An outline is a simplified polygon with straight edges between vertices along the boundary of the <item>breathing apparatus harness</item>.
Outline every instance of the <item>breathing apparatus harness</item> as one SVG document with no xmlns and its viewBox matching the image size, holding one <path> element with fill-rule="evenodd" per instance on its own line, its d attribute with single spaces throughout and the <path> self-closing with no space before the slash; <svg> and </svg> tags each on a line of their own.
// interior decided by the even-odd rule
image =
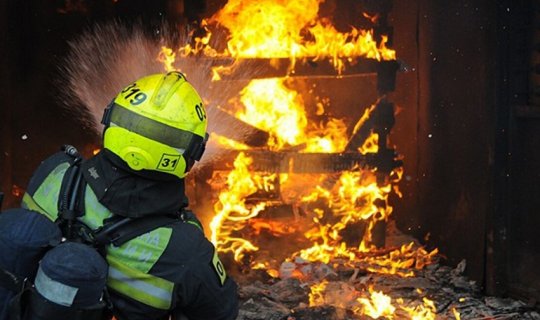
<svg viewBox="0 0 540 320">
<path fill-rule="evenodd" d="M 68 145 L 63 145 L 62 150 L 71 157 L 70 165 L 65 173 L 60 190 L 58 205 L 58 217 L 55 222 L 59 227 L 66 241 L 82 243 L 94 248 L 105 258 L 108 245 L 120 246 L 128 241 L 153 230 L 180 221 L 192 223 L 193 212 L 185 209 L 188 205 L 186 200 L 176 214 L 158 214 L 136 218 L 132 218 L 113 215 L 113 217 L 104 220 L 104 225 L 94 231 L 78 219 L 84 215 L 84 197 L 87 185 L 82 176 L 80 165 L 83 159 L 75 147 Z M 0 268 L 0 286 L 18 294 L 10 305 L 10 320 L 24 320 L 25 306 L 30 306 L 31 310 L 41 319 L 53 319 L 68 318 L 74 320 L 94 320 L 103 319 L 103 315 L 111 311 L 112 307 L 106 287 L 103 293 L 103 300 L 94 307 L 87 309 L 75 309 L 54 304 L 37 294 L 30 281 Z"/>
</svg>

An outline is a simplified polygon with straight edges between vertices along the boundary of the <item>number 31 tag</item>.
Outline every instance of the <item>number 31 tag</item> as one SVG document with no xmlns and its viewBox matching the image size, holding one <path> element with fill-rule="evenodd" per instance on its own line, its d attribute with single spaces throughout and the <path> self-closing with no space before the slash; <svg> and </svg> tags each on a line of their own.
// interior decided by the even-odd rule
<svg viewBox="0 0 540 320">
<path fill-rule="evenodd" d="M 163 154 L 159 163 L 157 169 L 163 171 L 174 171 L 180 159 L 180 155 L 168 154 Z"/>
</svg>

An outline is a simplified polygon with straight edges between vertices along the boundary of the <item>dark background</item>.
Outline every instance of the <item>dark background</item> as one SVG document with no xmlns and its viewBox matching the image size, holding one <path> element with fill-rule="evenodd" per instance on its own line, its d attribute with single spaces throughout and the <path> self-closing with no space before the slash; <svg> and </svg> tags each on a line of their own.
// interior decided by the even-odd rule
<svg viewBox="0 0 540 320">
<path fill-rule="evenodd" d="M 540 74 L 538 4 L 531 0 L 472 0 L 466 1 L 394 0 L 390 23 L 394 28 L 394 46 L 400 59 L 408 65 L 410 71 L 398 74 L 396 91 L 391 96 L 399 111 L 392 134 L 392 142 L 404 157 L 405 174 L 401 186 L 404 198 L 394 201 L 394 215 L 401 229 L 425 241 L 430 248 L 438 247 L 451 266 L 467 259 L 467 273 L 490 294 L 540 298 L 540 248 L 538 237 L 540 197 Z M 0 107 L 0 184 L 6 195 L 3 208 L 16 206 L 32 172 L 42 159 L 57 150 L 61 144 L 70 143 L 80 147 L 99 143 L 99 138 L 62 109 L 58 96 L 62 88 L 57 85 L 59 66 L 67 53 L 67 43 L 96 22 L 120 19 L 127 21 L 139 20 L 150 30 L 165 21 L 173 25 L 185 24 L 215 12 L 224 1 L 139 0 L 95 1 L 9 1 L 0 1 L 0 96 L 2 100 Z M 354 1 L 328 0 L 325 4 L 344 25 Z M 344 96 L 353 95 L 355 88 L 345 88 Z"/>
</svg>

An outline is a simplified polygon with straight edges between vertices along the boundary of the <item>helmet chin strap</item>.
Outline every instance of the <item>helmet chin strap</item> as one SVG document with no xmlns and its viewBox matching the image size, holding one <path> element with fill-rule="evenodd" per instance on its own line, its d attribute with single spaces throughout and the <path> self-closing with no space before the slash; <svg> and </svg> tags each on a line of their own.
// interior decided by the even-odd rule
<svg viewBox="0 0 540 320">
<path fill-rule="evenodd" d="M 205 133 L 205 137 L 203 138 L 201 142 L 195 144 L 191 149 L 189 153 L 190 153 L 189 158 L 194 160 L 195 161 L 199 161 L 204 153 L 207 141 L 208 141 L 209 135 L 208 133 Z"/>
<path fill-rule="evenodd" d="M 196 144 L 190 151 L 190 155 L 186 157 L 185 155 L 184 158 L 186 161 L 186 166 L 185 173 L 189 172 L 195 163 L 196 161 L 200 161 L 201 158 L 204 153 L 207 141 L 208 141 L 209 135 L 210 134 L 206 133 L 204 138 L 201 142 Z"/>
<path fill-rule="evenodd" d="M 109 126 L 110 124 L 112 111 L 114 104 L 114 98 L 107 106 L 104 110 L 102 118 L 100 123 L 104 125 L 102 136 L 103 137 L 105 136 L 105 132 Z"/>
</svg>

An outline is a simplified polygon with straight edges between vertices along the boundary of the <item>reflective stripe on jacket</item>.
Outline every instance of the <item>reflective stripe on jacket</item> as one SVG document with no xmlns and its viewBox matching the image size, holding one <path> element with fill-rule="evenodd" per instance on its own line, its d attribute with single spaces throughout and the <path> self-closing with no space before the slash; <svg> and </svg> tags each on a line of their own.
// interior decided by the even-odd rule
<svg viewBox="0 0 540 320">
<path fill-rule="evenodd" d="M 171 238 L 172 229 L 168 227 L 161 227 L 131 240 L 119 247 L 111 245 L 107 248 L 107 260 L 109 264 L 109 274 L 107 284 L 109 288 L 114 290 L 141 303 L 158 309 L 169 310 L 172 306 L 174 286 L 173 282 L 155 276 L 149 273 L 150 269 L 154 266 L 165 250 Z M 41 166 L 34 175 L 22 202 L 23 207 L 40 212 L 53 221 L 57 220 L 58 212 L 58 204 L 62 180 L 69 166 L 69 158 L 58 154 L 46 160 L 49 161 Z M 94 230 L 102 226 L 104 219 L 110 218 L 113 214 L 106 208 L 100 204 L 91 188 L 86 188 L 84 199 L 85 207 L 85 215 L 79 220 Z"/>
</svg>

